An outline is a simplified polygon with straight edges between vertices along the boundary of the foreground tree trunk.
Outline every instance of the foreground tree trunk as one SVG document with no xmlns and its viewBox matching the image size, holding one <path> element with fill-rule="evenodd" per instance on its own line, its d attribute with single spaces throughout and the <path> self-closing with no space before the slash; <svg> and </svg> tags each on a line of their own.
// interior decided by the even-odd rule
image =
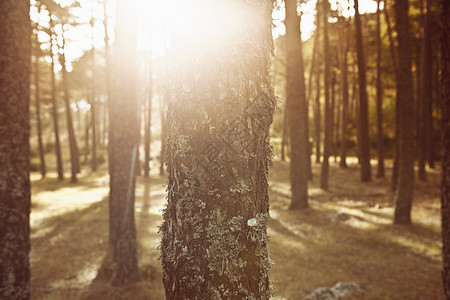
<svg viewBox="0 0 450 300">
<path fill-rule="evenodd" d="M 321 167 L 320 187 L 326 191 L 328 188 L 329 166 L 329 161 L 331 142 L 332 137 L 331 126 L 331 120 L 330 97 L 329 93 L 330 87 L 330 65 L 328 31 L 328 15 L 329 5 L 328 0 L 323 0 L 323 12 L 322 10 L 323 18 L 322 20 L 324 29 L 323 31 L 324 35 L 324 58 L 325 62 L 324 81 L 325 108 L 324 117 L 325 121 L 324 140 L 324 148 L 322 168 Z"/>
<path fill-rule="evenodd" d="M 358 69 L 359 95 L 359 111 L 358 116 L 360 129 L 360 133 L 358 141 L 360 151 L 359 156 L 361 167 L 361 181 L 365 182 L 371 180 L 370 157 L 370 147 L 368 121 L 368 103 L 366 77 L 366 65 L 363 46 L 363 41 L 360 15 L 358 10 L 359 6 L 358 0 L 355 0 L 355 26 Z"/>
<path fill-rule="evenodd" d="M 163 214 L 161 254 L 166 299 L 269 299 L 271 295 L 268 276 L 270 265 L 268 254 L 266 229 L 269 216 L 268 187 L 268 164 L 270 153 L 267 137 L 275 102 L 269 78 L 269 62 L 272 45 L 271 26 L 272 1 L 233 1 L 234 8 L 243 14 L 239 19 L 223 18 L 224 22 L 220 28 L 212 27 L 215 38 L 204 42 L 210 44 L 203 47 L 189 48 L 185 42 L 198 38 L 196 30 L 190 31 L 193 36 L 186 40 L 174 38 L 174 51 L 182 50 L 185 55 L 176 57 L 181 61 L 175 61 L 183 88 L 175 91 L 170 100 L 166 124 L 168 128 L 167 163 L 169 174 L 167 207 Z M 208 13 L 216 15 L 229 11 L 210 7 Z M 227 9 L 230 2 L 221 2 Z M 222 32 L 223 27 L 230 31 Z"/>
<path fill-rule="evenodd" d="M 301 41 L 300 22 L 300 18 L 297 14 L 297 4 L 296 0 L 285 0 L 286 16 L 285 25 L 286 23 L 287 64 L 286 108 L 288 127 L 288 131 L 290 135 L 291 154 L 290 167 L 290 175 L 292 195 L 290 209 L 303 209 L 308 207 L 308 161 L 307 163 L 308 155 L 307 149 L 308 143 L 306 128 L 305 124 L 308 120 L 305 120 L 306 112 L 306 99 L 303 60 Z"/>
<path fill-rule="evenodd" d="M 110 100 L 111 122 L 119 122 L 118 126 L 110 126 L 110 135 L 111 142 L 109 155 L 112 162 L 110 169 L 110 236 L 113 246 L 113 253 L 114 269 L 112 283 L 116 285 L 122 285 L 140 280 L 140 276 L 137 261 L 137 248 L 134 212 L 135 188 L 135 168 L 137 160 L 138 133 L 137 112 L 137 102 L 135 74 L 137 74 L 136 65 L 137 24 L 135 16 L 134 4 L 129 1 L 122 0 L 117 2 L 116 37 L 113 65 L 112 92 Z"/>
<path fill-rule="evenodd" d="M 442 134 L 443 150 L 442 165 L 442 178 L 441 197 L 442 229 L 443 251 L 443 270 L 442 275 L 445 294 L 447 299 L 450 299 L 450 5 L 449 1 L 442 0 L 442 8 L 441 21 L 442 25 L 441 48 L 442 59 L 441 70 L 442 81 L 441 84 L 441 90 Z"/>
<path fill-rule="evenodd" d="M 30 169 L 29 128 L 30 79 L 31 35 L 29 16 L 29 1 L 3 0 L 0 4 L 0 35 L 2 39 L 0 46 L 0 70 L 0 130 L 1 134 L 0 145 L 0 299 L 30 299 L 30 270 L 29 266 L 30 234 L 29 216 L 30 212 L 30 186 L 29 173 Z"/>
<path fill-rule="evenodd" d="M 396 23 L 396 27 L 398 35 L 398 47 L 399 79 L 397 83 L 397 97 L 399 125 L 399 134 L 398 138 L 399 146 L 398 161 L 398 173 L 399 177 L 396 191 L 394 221 L 395 224 L 411 224 L 411 208 L 413 195 L 414 181 L 414 150 L 414 125 L 414 119 L 413 90 L 411 68 L 411 45 L 409 33 L 408 6 L 408 0 L 397 0 L 395 3 Z"/>
</svg>

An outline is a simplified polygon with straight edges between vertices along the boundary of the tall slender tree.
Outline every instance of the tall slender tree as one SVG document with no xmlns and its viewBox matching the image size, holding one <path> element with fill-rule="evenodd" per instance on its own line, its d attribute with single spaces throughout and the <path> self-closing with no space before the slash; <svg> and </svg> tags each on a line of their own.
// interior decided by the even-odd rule
<svg viewBox="0 0 450 300">
<path fill-rule="evenodd" d="M 56 35 L 54 32 L 54 21 L 50 17 L 50 28 L 49 32 L 51 37 L 51 45 L 50 49 L 51 63 L 50 67 L 51 81 L 51 94 L 52 112 L 52 116 L 54 128 L 55 142 L 57 165 L 58 180 L 63 180 L 64 178 L 63 169 L 63 165 L 61 149 L 60 141 L 59 128 L 59 123 L 58 108 L 56 96 L 56 89 L 55 66 L 55 53 L 53 53 L 53 46 L 56 46 Z"/>
<path fill-rule="evenodd" d="M 114 269 L 112 283 L 117 286 L 141 280 L 137 262 L 137 250 L 136 233 L 134 212 L 135 186 L 136 179 L 135 172 L 139 136 L 137 119 L 137 102 L 135 73 L 137 73 L 136 62 L 137 28 L 135 0 L 131 1 L 119 0 L 117 4 L 116 29 L 116 39 L 114 52 L 112 86 L 111 101 L 110 106 L 111 122 L 120 122 L 120 126 L 110 126 L 110 135 L 111 142 L 109 155 L 112 163 L 110 167 L 110 236 L 113 246 L 113 253 Z"/>
<path fill-rule="evenodd" d="M 183 51 L 174 65 L 179 75 L 175 86 L 184 87 L 175 89 L 169 103 L 166 121 L 168 133 L 167 144 L 167 165 L 169 174 L 167 207 L 163 214 L 161 256 L 163 271 L 163 281 L 167 299 L 269 299 L 271 295 L 268 272 L 270 265 L 268 254 L 266 227 L 269 216 L 268 187 L 268 160 L 270 151 L 267 138 L 275 102 L 268 71 L 272 45 L 271 26 L 272 1 L 261 0 L 243 1 L 215 1 L 225 9 L 206 5 L 207 14 L 225 16 L 221 27 L 211 26 L 211 39 L 202 40 L 206 46 L 190 45 L 186 43 L 206 36 L 197 36 L 199 30 L 190 30 L 188 39 L 174 36 L 174 48 Z M 227 17 L 230 11 L 238 10 L 244 15 L 237 19 Z"/>
<path fill-rule="evenodd" d="M 30 182 L 29 178 L 30 166 L 30 150 L 29 145 L 30 129 L 29 122 L 30 86 L 31 28 L 29 18 L 30 3 L 26 0 L 2 0 L 0 4 L 0 34 L 2 41 L 0 45 L 0 91 L 0 134 L 0 214 L 0 299 L 30 299 L 31 290 L 29 260 L 30 242 L 30 227 L 29 222 L 30 206 Z"/>
<path fill-rule="evenodd" d="M 322 12 L 323 32 L 324 36 L 323 49 L 325 63 L 324 78 L 325 111 L 324 114 L 325 123 L 324 136 L 324 147 L 322 167 L 321 169 L 320 186 L 322 189 L 327 190 L 329 186 L 328 184 L 329 170 L 329 161 L 331 142 L 332 137 L 331 130 L 331 116 L 330 97 L 329 93 L 330 89 L 330 51 L 329 47 L 328 26 L 328 18 L 329 4 L 328 0 L 322 0 L 322 6 L 323 4 Z"/>
<path fill-rule="evenodd" d="M 342 112 L 341 145 L 341 151 L 340 168 L 347 168 L 346 158 L 347 156 L 347 131 L 349 104 L 348 70 L 347 71 L 348 65 L 348 47 L 349 25 L 349 21 L 345 20 L 345 19 L 342 15 L 339 19 L 339 36 L 338 43 L 340 44 L 339 51 L 339 55 L 340 73 L 341 77 L 340 80 L 342 96 Z"/>
<path fill-rule="evenodd" d="M 306 98 L 304 76 L 303 58 L 301 41 L 300 18 L 297 13 L 297 0 L 285 0 L 286 17 L 285 22 L 286 27 L 287 67 L 286 106 L 288 129 L 290 136 L 291 151 L 290 174 L 292 196 L 290 209 L 302 209 L 308 207 L 308 194 L 307 190 L 308 186 L 308 151 L 307 150 L 308 142 L 305 123 L 307 122 L 306 117 Z"/>
<path fill-rule="evenodd" d="M 441 86 L 441 90 L 442 136 L 443 148 L 442 165 L 441 208 L 442 223 L 443 265 L 442 279 L 446 298 L 450 300 L 450 5 L 449 1 L 442 0 L 441 5 L 441 22 L 442 26 L 441 45 L 441 73 L 442 79 Z"/>
<path fill-rule="evenodd" d="M 320 164 L 321 150 L 321 104 L 320 106 L 321 86 L 320 82 L 321 66 L 320 51 L 315 52 L 318 58 L 316 69 L 315 76 L 316 96 L 314 104 L 314 118 L 315 140 L 315 155 L 316 157 L 315 162 Z M 321 9 L 320 8 L 321 4 L 319 1 L 316 5 L 316 37 L 320 42 L 320 34 L 323 30 L 320 30 L 321 26 L 321 22 L 322 22 L 320 13 Z"/>
<path fill-rule="evenodd" d="M 394 224 L 407 224 L 411 223 L 411 208 L 413 196 L 414 180 L 414 151 L 410 151 L 414 148 L 414 128 L 410 125 L 414 123 L 414 105 L 412 101 L 413 97 L 411 65 L 411 47 L 408 12 L 408 0 L 397 0 L 395 4 L 396 24 L 396 28 L 398 40 L 397 54 L 399 66 L 399 79 L 397 83 L 397 95 L 399 126 L 399 134 L 398 138 L 399 144 L 398 162 L 399 166 L 399 176 L 395 199 L 395 203 Z"/>
<path fill-rule="evenodd" d="M 90 107 L 91 118 L 92 140 L 92 156 L 91 160 L 92 166 L 92 170 L 93 172 L 97 171 L 97 107 L 96 98 L 97 94 L 96 89 L 96 80 L 97 76 L 96 67 L 97 69 L 96 62 L 96 54 L 94 42 L 95 35 L 94 32 L 95 20 L 92 16 L 90 22 L 92 32 L 91 37 L 92 48 L 91 53 L 91 62 L 92 82 L 91 91 L 92 93 Z"/>
<path fill-rule="evenodd" d="M 382 74 L 381 44 L 380 27 L 381 29 L 380 20 L 380 12 L 381 10 L 380 5 L 381 1 L 379 0 L 377 1 L 376 24 L 376 46 L 377 50 L 376 59 L 376 101 L 377 123 L 377 154 L 378 158 L 377 173 L 377 177 L 380 178 L 384 177 L 385 173 L 384 162 L 384 146 L 383 123 L 383 97 Z"/>
<path fill-rule="evenodd" d="M 421 58 L 422 66 L 422 85 L 420 99 L 419 98 L 421 108 L 419 111 L 420 125 L 419 129 L 421 138 L 418 146 L 419 154 L 419 180 L 426 180 L 425 164 L 429 157 L 430 146 L 431 142 L 430 130 L 432 119 L 431 111 L 432 93 L 432 87 L 433 73 L 432 68 L 433 64 L 431 36 L 431 13 L 430 0 L 425 0 L 423 28 L 422 49 L 422 60 Z"/>
<path fill-rule="evenodd" d="M 41 103 L 40 86 L 40 77 L 39 60 L 41 56 L 40 44 L 38 40 L 37 34 L 37 33 L 33 36 L 34 40 L 32 47 L 34 54 L 34 78 L 35 96 L 36 118 L 36 122 L 38 141 L 38 145 L 40 161 L 40 170 L 43 179 L 46 175 L 46 166 L 44 152 L 43 140 L 42 136 L 41 113 L 41 106 L 40 101 Z M 37 24 L 35 24 L 35 28 L 37 32 Z M 40 6 L 38 9 L 40 10 Z"/>
<path fill-rule="evenodd" d="M 358 0 L 355 0 L 355 27 L 358 68 L 359 98 L 359 109 L 358 118 L 360 129 L 360 133 L 358 141 L 360 151 L 361 177 L 361 181 L 371 181 L 370 156 L 370 143 L 369 138 L 368 115 L 368 102 L 366 78 L 366 65 L 363 45 L 363 41 L 361 19 L 359 12 L 359 4 Z"/>
</svg>

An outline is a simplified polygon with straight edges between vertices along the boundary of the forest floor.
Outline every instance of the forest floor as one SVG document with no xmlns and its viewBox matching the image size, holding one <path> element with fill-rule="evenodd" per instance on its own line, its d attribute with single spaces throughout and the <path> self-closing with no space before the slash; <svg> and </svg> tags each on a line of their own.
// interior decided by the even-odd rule
<svg viewBox="0 0 450 300">
<path fill-rule="evenodd" d="M 270 237 L 269 250 L 274 264 L 271 270 L 271 277 L 277 295 L 274 299 L 301 299 L 316 288 L 324 286 L 329 287 L 340 281 L 354 281 L 364 290 L 348 299 L 444 299 L 441 282 L 440 197 L 440 173 L 435 170 L 429 170 L 427 182 L 416 182 L 412 215 L 413 225 L 407 226 L 392 225 L 394 195 L 389 189 L 389 179 L 376 179 L 368 183 L 360 183 L 359 178 L 359 169 L 356 164 L 350 164 L 348 170 L 339 169 L 332 161 L 330 172 L 329 191 L 325 192 L 319 188 L 320 165 L 313 165 L 314 180 L 309 184 L 310 208 L 304 211 L 291 211 L 287 209 L 290 201 L 289 174 L 289 164 L 284 162 L 274 161 L 270 169 L 270 188 L 271 216 L 268 227 Z M 39 174 L 32 173 L 31 249 L 32 299 L 164 299 L 164 294 L 158 247 L 160 240 L 158 225 L 162 222 L 161 212 L 166 198 L 165 185 L 166 179 L 153 174 L 149 180 L 139 176 L 136 187 L 136 223 L 139 247 L 138 252 L 139 262 L 143 280 L 139 283 L 124 287 L 111 287 L 108 282 L 111 276 L 111 255 L 108 245 L 108 177 L 105 169 L 96 173 L 82 173 L 78 183 L 57 182 L 53 174 L 41 181 Z"/>
</svg>

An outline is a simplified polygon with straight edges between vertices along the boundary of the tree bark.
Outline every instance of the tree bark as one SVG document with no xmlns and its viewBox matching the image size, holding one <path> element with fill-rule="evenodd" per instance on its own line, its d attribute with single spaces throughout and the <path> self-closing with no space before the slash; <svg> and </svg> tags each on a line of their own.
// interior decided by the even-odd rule
<svg viewBox="0 0 450 300">
<path fill-rule="evenodd" d="M 111 139 L 110 154 L 111 163 L 110 168 L 110 238 L 113 244 L 113 254 L 114 267 L 112 285 L 122 285 L 141 280 L 137 262 L 137 248 L 134 212 L 135 188 L 136 177 L 135 172 L 138 142 L 137 106 L 136 83 L 135 74 L 137 74 L 136 65 L 137 23 L 134 1 L 121 0 L 117 2 L 116 31 L 116 38 L 113 65 L 112 91 L 110 101 L 110 107 L 111 121 L 120 122 L 120 126 L 111 126 L 109 135 Z"/>
<path fill-rule="evenodd" d="M 174 37 L 174 48 L 196 55 L 177 56 L 176 66 L 180 75 L 177 80 L 185 89 L 176 89 L 169 102 L 166 125 L 168 129 L 167 162 L 169 174 L 167 207 L 163 214 L 161 254 L 166 299 L 269 299 L 271 295 L 268 272 L 271 263 L 268 256 L 266 227 L 269 216 L 268 181 L 267 181 L 269 153 L 267 130 L 270 125 L 275 102 L 271 86 L 268 70 L 272 45 L 271 26 L 272 1 L 235 1 L 236 9 L 245 14 L 241 19 L 223 18 L 231 31 L 225 34 L 219 28 L 211 27 L 215 35 L 222 38 L 207 42 L 214 45 L 193 48 Z M 225 13 L 218 10 L 206 13 Z M 191 31 L 195 39 L 197 32 Z"/>
<path fill-rule="evenodd" d="M 442 168 L 441 204 L 442 229 L 443 259 L 443 268 L 442 277 L 445 294 L 447 299 L 450 299 L 450 4 L 447 0 L 442 0 L 441 5 L 441 22 L 442 26 L 441 45 L 441 74 L 442 78 L 441 87 L 441 96 L 442 132 L 441 130 L 443 147 Z"/>
<path fill-rule="evenodd" d="M 320 183 L 320 187 L 325 190 L 328 190 L 329 165 L 330 147 L 332 137 L 331 132 L 331 123 L 330 98 L 329 94 L 330 86 L 330 57 L 329 48 L 328 25 L 328 15 L 329 5 L 328 0 L 323 0 L 323 10 L 322 12 L 323 16 L 322 23 L 323 21 L 324 47 L 324 58 L 325 62 L 324 81 L 325 108 L 324 117 L 325 121 L 324 138 L 324 146 L 323 159 L 321 171 Z"/>
<path fill-rule="evenodd" d="M 0 143 L 0 263 L 0 299 L 30 299 L 31 286 L 30 279 L 29 254 L 30 248 L 30 227 L 29 222 L 30 206 L 30 182 L 29 178 L 30 166 L 30 159 L 29 139 L 30 135 L 29 118 L 31 57 L 31 28 L 29 18 L 30 1 L 4 0 L 0 2 L 0 34 L 2 41 L 0 45 L 0 64 L 1 68 L 0 77 L 0 130 L 1 134 Z"/>
<path fill-rule="evenodd" d="M 308 158 L 309 148 L 306 130 L 306 98 L 304 76 L 303 56 L 302 51 L 300 25 L 300 18 L 297 14 L 297 4 L 296 0 L 285 0 L 286 16 L 285 23 L 286 27 L 287 65 L 286 108 L 288 128 L 290 139 L 291 150 L 290 165 L 290 175 L 292 195 L 290 209 L 303 209 L 308 207 L 308 166 L 307 162 Z"/>
<path fill-rule="evenodd" d="M 360 15 L 358 10 L 359 6 L 358 0 L 355 0 L 355 27 L 358 64 L 359 101 L 359 114 L 358 114 L 360 129 L 360 139 L 357 141 L 360 145 L 361 181 L 365 182 L 371 180 L 370 157 L 370 147 L 368 121 L 368 103 L 366 77 L 366 65 L 364 53 L 362 32 Z"/>
<path fill-rule="evenodd" d="M 395 199 L 394 224 L 411 224 L 411 208 L 413 196 L 414 180 L 414 151 L 410 150 L 414 148 L 414 129 L 412 125 L 414 121 L 413 87 L 411 69 L 411 44 L 409 31 L 408 8 L 408 0 L 398 0 L 395 2 L 396 24 L 396 28 L 398 35 L 398 49 L 397 47 L 399 62 L 399 78 L 403 79 L 397 82 L 397 99 L 399 116 L 399 157 L 399 176 Z"/>
<path fill-rule="evenodd" d="M 377 1 L 376 24 L 376 45 L 377 49 L 376 64 L 376 96 L 377 128 L 377 154 L 378 158 L 377 173 L 377 178 L 382 178 L 385 176 L 384 159 L 384 146 L 383 123 L 383 95 L 382 76 L 382 72 L 381 47 L 380 24 L 380 0 Z"/>
</svg>

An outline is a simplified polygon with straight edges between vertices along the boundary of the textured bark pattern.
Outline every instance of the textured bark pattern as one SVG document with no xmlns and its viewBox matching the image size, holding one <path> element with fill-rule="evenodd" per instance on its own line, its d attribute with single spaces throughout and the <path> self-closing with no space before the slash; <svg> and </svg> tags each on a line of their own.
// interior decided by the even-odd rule
<svg viewBox="0 0 450 300">
<path fill-rule="evenodd" d="M 321 167 L 320 187 L 326 191 L 328 188 L 329 166 L 329 161 L 331 141 L 332 136 L 331 133 L 331 116 L 329 88 L 330 82 L 330 63 L 328 31 L 328 17 L 329 5 L 328 0 L 322 0 L 323 8 L 323 19 L 322 19 L 324 30 L 323 29 L 324 37 L 324 58 L 325 62 L 324 81 L 325 107 L 324 117 L 325 121 L 324 138 L 324 148 L 322 168 Z"/>
<path fill-rule="evenodd" d="M 398 48 L 399 78 L 402 78 L 397 83 L 397 99 L 398 109 L 399 129 L 398 144 L 399 142 L 398 165 L 398 181 L 395 199 L 395 204 L 394 223 L 399 224 L 407 224 L 411 223 L 411 208 L 413 195 L 414 181 L 413 167 L 414 163 L 414 134 L 413 130 L 414 116 L 413 90 L 411 68 L 411 47 L 408 18 L 408 0 L 398 0 L 395 2 L 396 22 L 396 27 L 398 35 Z"/>
<path fill-rule="evenodd" d="M 109 153 L 112 164 L 110 166 L 110 227 L 110 235 L 113 245 L 113 258 L 114 264 L 113 285 L 121 285 L 140 280 L 140 276 L 137 263 L 137 248 L 134 212 L 135 190 L 135 163 L 137 162 L 138 124 L 136 119 L 137 113 L 136 82 L 133 75 L 136 74 L 136 54 L 137 26 L 132 3 L 123 0 L 118 2 L 117 13 L 117 23 L 116 40 L 113 65 L 112 92 L 110 100 L 111 120 L 119 126 L 110 127 L 111 144 Z"/>
<path fill-rule="evenodd" d="M 0 133 L 0 299 L 30 299 L 30 278 L 29 261 L 30 239 L 29 215 L 30 211 L 29 150 L 29 104 L 30 100 L 29 87 L 30 81 L 31 33 L 29 19 L 29 1 L 3 0 L 0 4 Z"/>
<path fill-rule="evenodd" d="M 168 132 L 167 163 L 169 174 L 167 207 L 163 215 L 161 251 L 163 278 L 167 299 L 269 299 L 271 293 L 268 276 L 270 265 L 268 254 L 266 227 L 269 216 L 268 185 L 268 164 L 271 151 L 268 143 L 267 130 L 271 122 L 275 102 L 268 75 L 269 60 L 272 44 L 270 17 L 272 8 L 271 1 L 221 1 L 217 2 L 234 10 L 236 18 L 224 18 L 231 32 L 223 32 L 218 28 L 214 33 L 214 47 L 195 47 L 195 56 L 190 56 L 192 49 L 174 39 L 174 47 L 181 47 L 187 55 L 176 57 L 174 74 L 178 76 L 169 106 L 166 122 Z"/>
<path fill-rule="evenodd" d="M 358 142 L 360 151 L 359 156 L 361 167 L 361 181 L 371 181 L 370 156 L 370 149 L 368 117 L 368 102 L 366 78 L 366 65 L 364 53 L 361 20 L 358 9 L 359 9 L 359 5 L 358 0 L 355 0 L 355 28 L 358 65 L 359 100 L 359 111 L 358 115 L 360 131 Z"/>
<path fill-rule="evenodd" d="M 308 142 L 305 123 L 306 107 L 306 101 L 303 60 L 301 44 L 300 19 L 297 13 L 297 0 L 286 0 L 286 18 L 285 22 L 286 26 L 287 66 L 287 75 L 286 106 L 287 120 L 289 129 L 291 149 L 290 175 L 292 195 L 290 209 L 303 209 L 308 207 L 308 195 L 307 191 L 308 183 L 308 154 L 307 150 Z"/>
<path fill-rule="evenodd" d="M 442 12 L 441 19 L 442 25 L 441 48 L 442 57 L 441 74 L 441 90 L 442 128 L 443 146 L 442 169 L 442 188 L 441 192 L 442 218 L 443 259 L 443 282 L 446 298 L 450 300 L 450 5 L 449 1 L 442 0 Z"/>
</svg>

